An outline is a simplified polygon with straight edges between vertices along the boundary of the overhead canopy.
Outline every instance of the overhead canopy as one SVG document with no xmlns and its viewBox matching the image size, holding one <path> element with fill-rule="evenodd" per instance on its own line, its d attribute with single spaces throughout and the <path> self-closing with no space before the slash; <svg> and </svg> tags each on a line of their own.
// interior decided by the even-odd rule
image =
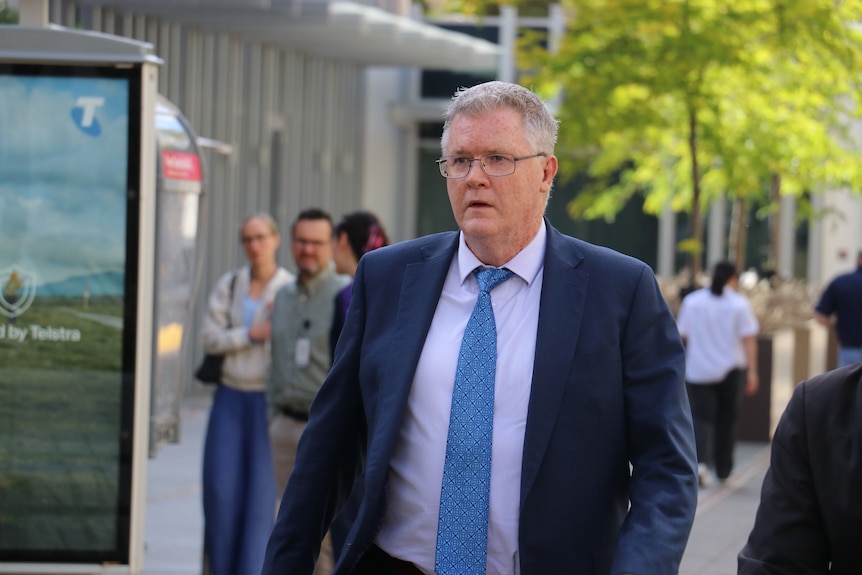
<svg viewBox="0 0 862 575">
<path fill-rule="evenodd" d="M 0 60 L 22 63 L 52 61 L 121 64 L 151 62 L 159 65 L 162 61 L 152 53 L 152 45 L 130 39 L 88 31 L 66 29 L 58 26 L 40 27 L 32 27 L 12 25 L 0 26 Z"/>
<path fill-rule="evenodd" d="M 395 66 L 412 66 L 431 69 L 466 70 L 496 70 L 501 50 L 496 44 L 398 15 L 373 6 L 353 2 L 316 0 L 79 0 L 79 4 L 112 8 L 139 14 L 151 14 L 170 21 L 193 25 L 205 30 L 230 33 L 251 41 L 271 43 L 287 49 L 295 49 L 311 55 L 348 61 L 366 65 Z"/>
</svg>

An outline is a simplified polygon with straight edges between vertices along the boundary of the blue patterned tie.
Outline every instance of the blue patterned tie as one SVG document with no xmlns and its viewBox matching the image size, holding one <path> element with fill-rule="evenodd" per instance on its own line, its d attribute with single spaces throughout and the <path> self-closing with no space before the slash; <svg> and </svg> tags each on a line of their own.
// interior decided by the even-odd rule
<svg viewBox="0 0 862 575">
<path fill-rule="evenodd" d="M 478 280 L 480 290 L 477 302 L 468 321 L 460 350 L 453 393 L 442 486 L 435 563 L 435 570 L 438 575 L 484 575 L 486 571 L 488 517 L 494 401 L 494 384 L 496 364 L 496 329 L 490 291 L 513 275 L 506 269 L 486 268 L 473 270 Z"/>
</svg>

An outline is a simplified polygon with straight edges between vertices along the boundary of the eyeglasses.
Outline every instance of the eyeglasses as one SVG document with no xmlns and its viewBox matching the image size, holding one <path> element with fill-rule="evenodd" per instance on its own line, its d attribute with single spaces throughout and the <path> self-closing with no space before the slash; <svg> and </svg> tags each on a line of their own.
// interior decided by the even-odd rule
<svg viewBox="0 0 862 575">
<path fill-rule="evenodd" d="M 320 249 L 331 242 L 324 241 L 318 240 L 313 240 L 302 238 L 293 238 L 292 242 L 301 248 L 309 247 L 315 249 Z"/>
<path fill-rule="evenodd" d="M 241 241 L 243 245 L 249 245 L 254 242 L 258 242 L 259 243 L 264 241 L 268 239 L 273 234 L 265 234 L 267 235 L 244 236 L 241 237 Z"/>
<path fill-rule="evenodd" d="M 461 156 L 447 156 L 436 160 L 441 174 L 446 179 L 456 179 L 465 177 L 469 174 L 474 161 L 479 161 L 483 170 L 488 176 L 497 177 L 506 176 L 515 172 L 516 162 L 537 157 L 547 157 L 546 153 L 541 152 L 536 154 L 518 157 L 508 154 L 490 154 L 477 158 L 472 158 Z"/>
</svg>

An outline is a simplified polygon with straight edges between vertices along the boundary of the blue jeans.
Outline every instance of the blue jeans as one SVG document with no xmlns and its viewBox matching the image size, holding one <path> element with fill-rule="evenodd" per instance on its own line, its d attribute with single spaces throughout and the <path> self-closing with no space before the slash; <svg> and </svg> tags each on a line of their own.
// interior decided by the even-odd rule
<svg viewBox="0 0 862 575">
<path fill-rule="evenodd" d="M 862 347 L 839 347 L 838 362 L 837 367 L 842 367 L 862 362 Z"/>
<path fill-rule="evenodd" d="M 241 392 L 219 384 L 215 392 L 204 446 L 203 469 L 204 547 L 209 559 L 209 575 L 259 575 L 262 568 L 265 550 L 274 521 L 276 498 L 276 489 L 267 426 L 266 398 L 264 392 Z"/>
</svg>

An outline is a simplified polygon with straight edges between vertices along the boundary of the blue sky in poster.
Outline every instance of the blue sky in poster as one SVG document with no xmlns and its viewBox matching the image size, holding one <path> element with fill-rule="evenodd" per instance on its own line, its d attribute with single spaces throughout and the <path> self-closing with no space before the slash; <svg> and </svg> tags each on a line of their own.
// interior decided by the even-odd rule
<svg viewBox="0 0 862 575">
<path fill-rule="evenodd" d="M 128 109 L 128 82 L 124 79 L 0 75 L 0 231 L 0 268 L 21 267 L 36 275 L 40 286 L 73 277 L 123 273 L 125 246 Z"/>
</svg>

